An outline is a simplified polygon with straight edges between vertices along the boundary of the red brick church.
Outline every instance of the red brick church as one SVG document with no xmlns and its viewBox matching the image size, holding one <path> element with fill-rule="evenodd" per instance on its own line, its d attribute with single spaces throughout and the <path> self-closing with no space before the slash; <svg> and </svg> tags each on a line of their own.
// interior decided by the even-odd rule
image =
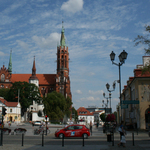
<svg viewBox="0 0 150 150">
<path fill-rule="evenodd" d="M 36 68 L 35 57 L 34 57 L 32 70 L 32 74 L 12 74 L 12 53 L 11 51 L 10 56 L 8 68 L 6 68 L 3 64 L 3 66 L 0 70 L 0 88 L 10 88 L 12 85 L 12 83 L 20 81 L 22 82 L 25 81 L 27 82 L 36 84 L 38 86 L 42 96 L 46 96 L 48 92 L 49 93 L 53 91 L 56 91 L 61 93 L 66 97 L 70 97 L 72 100 L 72 96 L 70 88 L 69 68 L 69 56 L 68 47 L 66 44 L 65 40 L 64 29 L 63 24 L 62 26 L 61 37 L 59 46 L 57 46 L 57 73 L 55 74 L 36 74 Z"/>
</svg>

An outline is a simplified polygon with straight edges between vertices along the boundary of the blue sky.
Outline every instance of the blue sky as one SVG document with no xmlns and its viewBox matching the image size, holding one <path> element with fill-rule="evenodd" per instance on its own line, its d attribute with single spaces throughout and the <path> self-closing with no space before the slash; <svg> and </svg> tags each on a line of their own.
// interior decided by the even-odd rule
<svg viewBox="0 0 150 150">
<path fill-rule="evenodd" d="M 81 106 L 87 107 L 90 106 L 102 107 L 103 93 L 104 91 L 108 97 L 108 93 L 105 86 L 107 82 L 112 86 L 114 80 L 118 80 L 118 73 L 119 75 L 118 67 L 112 64 L 109 56 L 112 50 L 116 53 L 116 57 L 115 62 L 119 63 L 118 55 L 124 50 L 129 54 L 126 61 L 121 68 L 122 89 L 129 77 L 134 76 L 133 71 L 138 64 L 142 64 L 142 56 L 144 56 L 144 45 L 134 46 L 134 39 L 139 35 L 146 35 L 144 25 L 150 25 L 149 13 L 150 15 L 150 0 L 89 0 L 12 0 L 0 0 L 0 65 L 1 67 L 4 63 L 7 68 L 8 66 L 10 51 L 12 48 L 12 57 L 13 73 L 31 73 L 32 69 L 33 59 L 34 55 L 36 58 L 36 65 L 37 73 L 43 73 L 52 74 L 56 73 L 56 63 L 57 43 L 59 43 L 62 24 L 62 19 L 64 22 L 65 34 L 67 43 L 69 48 L 70 62 L 70 72 L 71 86 L 73 106 L 77 109 Z M 112 94 L 112 106 L 114 112 L 119 101 L 119 86 L 117 82 L 115 91 Z"/>
</svg>

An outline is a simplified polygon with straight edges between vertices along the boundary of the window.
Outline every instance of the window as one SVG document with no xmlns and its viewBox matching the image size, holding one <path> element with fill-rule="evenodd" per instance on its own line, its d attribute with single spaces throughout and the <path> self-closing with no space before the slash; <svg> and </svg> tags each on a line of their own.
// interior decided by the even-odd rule
<svg viewBox="0 0 150 150">
<path fill-rule="evenodd" d="M 4 85 L 1 85 L 1 88 L 4 88 Z"/>
<path fill-rule="evenodd" d="M 5 75 L 3 73 L 1 76 L 1 82 L 4 82 L 5 80 Z"/>
<path fill-rule="evenodd" d="M 10 112 L 12 112 L 12 109 L 10 109 Z"/>
<path fill-rule="evenodd" d="M 74 126 L 71 126 L 66 129 L 68 130 L 74 130 Z"/>
</svg>

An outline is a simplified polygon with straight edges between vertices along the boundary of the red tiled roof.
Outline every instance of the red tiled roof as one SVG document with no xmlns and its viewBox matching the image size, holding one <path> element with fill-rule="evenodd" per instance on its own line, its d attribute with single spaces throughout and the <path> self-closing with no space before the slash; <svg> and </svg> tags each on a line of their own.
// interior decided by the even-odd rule
<svg viewBox="0 0 150 150">
<path fill-rule="evenodd" d="M 16 107 L 18 104 L 18 102 L 9 102 L 6 100 L 2 98 L 0 98 L 0 101 L 8 107 Z"/>
<path fill-rule="evenodd" d="M 56 78 L 56 74 L 36 74 L 36 78 L 37 77 L 39 81 L 39 85 L 42 84 L 47 85 L 51 84 L 55 84 L 56 81 L 55 76 Z M 33 75 L 31 74 L 12 74 L 11 82 L 12 80 L 13 84 L 15 82 L 19 82 L 20 81 L 21 82 L 26 81 L 24 82 L 29 82 L 29 78 Z"/>
<path fill-rule="evenodd" d="M 93 112 L 88 111 L 86 108 L 82 107 L 80 107 L 77 111 L 78 115 L 86 116 L 93 115 Z M 82 114 L 82 112 L 88 112 L 85 114 L 86 113 Z M 81 115 L 80 113 L 81 111 Z"/>
</svg>

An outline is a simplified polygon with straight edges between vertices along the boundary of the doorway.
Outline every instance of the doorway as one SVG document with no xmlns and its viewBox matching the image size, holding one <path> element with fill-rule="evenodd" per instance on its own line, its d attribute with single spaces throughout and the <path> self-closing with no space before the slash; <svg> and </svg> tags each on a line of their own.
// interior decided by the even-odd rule
<svg viewBox="0 0 150 150">
<path fill-rule="evenodd" d="M 150 108 L 148 108 L 145 112 L 145 119 L 146 129 L 149 129 L 150 127 Z"/>
</svg>

